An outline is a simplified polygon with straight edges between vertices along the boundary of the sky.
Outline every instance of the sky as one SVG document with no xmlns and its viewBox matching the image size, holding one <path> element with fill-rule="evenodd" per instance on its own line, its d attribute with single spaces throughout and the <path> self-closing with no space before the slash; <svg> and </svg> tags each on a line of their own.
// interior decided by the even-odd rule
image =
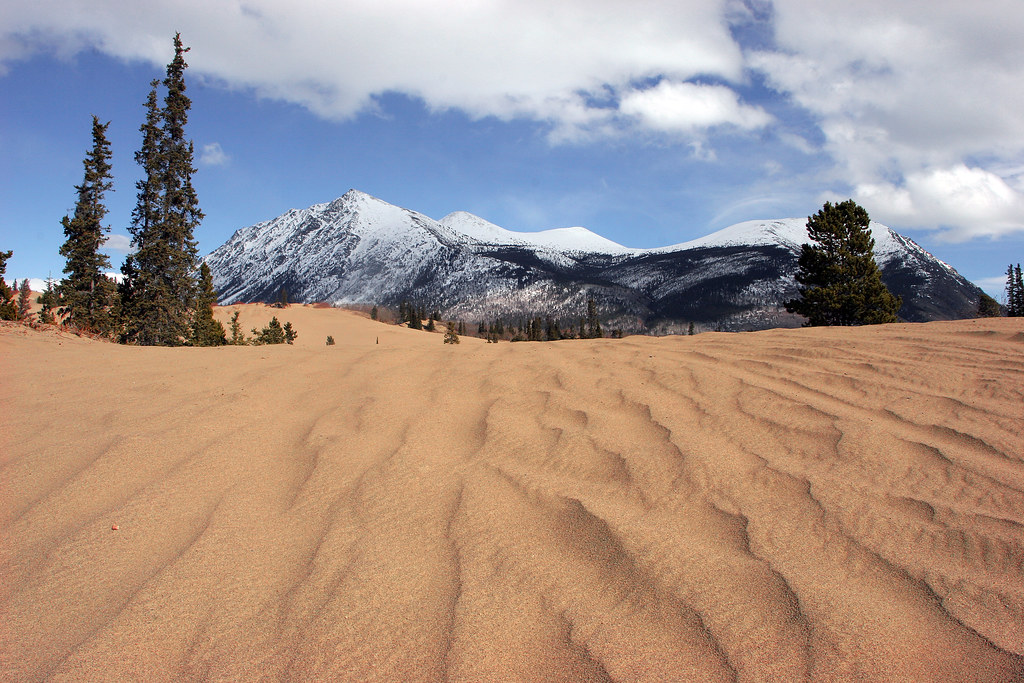
<svg viewBox="0 0 1024 683">
<path fill-rule="evenodd" d="M 629 247 L 659 247 L 695 239 L 740 221 L 809 216 L 826 202 L 854 198 L 877 221 L 907 235 L 1001 301 L 1007 264 L 1024 261 L 1024 5 L 1013 0 L 588 0 L 230 0 L 3 0 L 0 17 L 0 250 L 12 250 L 7 279 L 61 277 L 62 216 L 72 212 L 91 139 L 91 116 L 109 124 L 115 190 L 107 195 L 108 251 L 115 271 L 130 247 L 128 229 L 140 172 L 134 161 L 151 80 L 163 77 L 177 31 L 188 48 L 186 78 L 192 109 L 186 131 L 196 147 L 195 186 L 206 217 L 195 233 L 202 255 L 214 250 L 240 228 L 343 195 L 351 187 L 437 219 L 460 209 L 517 232 L 579 225 Z"/>
</svg>

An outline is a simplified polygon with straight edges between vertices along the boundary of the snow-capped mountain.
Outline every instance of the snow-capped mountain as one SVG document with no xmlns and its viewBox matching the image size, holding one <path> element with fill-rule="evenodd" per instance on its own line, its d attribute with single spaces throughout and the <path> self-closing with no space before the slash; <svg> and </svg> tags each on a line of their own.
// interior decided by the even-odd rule
<svg viewBox="0 0 1024 683">
<path fill-rule="evenodd" d="M 276 300 L 283 287 L 294 302 L 366 303 L 394 306 L 405 300 L 467 320 L 550 315 L 574 321 L 592 296 L 608 323 L 629 330 L 670 331 L 691 320 L 706 328 L 749 329 L 798 324 L 801 320 L 784 312 L 783 302 L 796 295 L 795 273 L 801 244 L 808 241 L 804 219 L 743 222 L 691 242 L 655 249 L 629 249 L 579 226 L 532 233 L 510 231 L 466 212 L 454 212 L 438 221 L 353 190 L 335 201 L 289 212 L 277 218 L 238 230 L 226 243 L 207 256 L 222 303 Z M 902 319 L 914 321 L 968 317 L 976 310 L 980 290 L 912 241 L 882 225 L 872 224 L 876 257 L 890 290 L 903 297 Z"/>
</svg>

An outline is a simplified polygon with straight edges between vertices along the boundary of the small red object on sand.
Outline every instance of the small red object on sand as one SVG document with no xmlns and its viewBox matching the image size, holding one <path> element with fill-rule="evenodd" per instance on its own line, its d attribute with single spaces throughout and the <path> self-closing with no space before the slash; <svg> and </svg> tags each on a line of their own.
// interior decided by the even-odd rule
<svg viewBox="0 0 1024 683">
<path fill-rule="evenodd" d="M 117 531 L 119 528 L 117 524 L 113 524 L 111 527 L 112 530 Z"/>
</svg>

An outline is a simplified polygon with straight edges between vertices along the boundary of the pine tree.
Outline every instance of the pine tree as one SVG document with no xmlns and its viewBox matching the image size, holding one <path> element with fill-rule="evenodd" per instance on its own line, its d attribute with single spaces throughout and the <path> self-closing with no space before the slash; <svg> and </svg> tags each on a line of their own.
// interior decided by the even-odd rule
<svg viewBox="0 0 1024 683">
<path fill-rule="evenodd" d="M 986 293 L 982 292 L 979 298 L 978 308 L 977 313 L 978 317 L 999 317 L 1001 314 L 1001 308 L 998 302 Z"/>
<path fill-rule="evenodd" d="M 371 310 L 370 315 L 371 319 L 375 321 L 378 320 L 378 308 L 375 304 Z"/>
<path fill-rule="evenodd" d="M 291 322 L 286 322 L 283 327 L 285 343 L 291 345 L 297 337 L 297 333 L 292 326 Z"/>
<path fill-rule="evenodd" d="M 239 321 L 240 311 L 236 310 L 233 314 L 230 320 L 230 324 L 231 338 L 229 343 L 233 345 L 245 345 L 248 343 L 243 332 Z"/>
<path fill-rule="evenodd" d="M 15 293 L 3 277 L 6 271 L 6 261 L 13 255 L 13 251 L 9 250 L 5 252 L 0 252 L 0 320 L 18 320 L 18 310 L 15 301 Z"/>
<path fill-rule="evenodd" d="M 45 289 L 38 298 L 41 308 L 38 313 L 39 321 L 44 324 L 56 324 L 55 311 L 59 303 L 53 279 L 48 277 Z"/>
<path fill-rule="evenodd" d="M 65 323 L 77 328 L 101 334 L 110 334 L 114 327 L 116 285 L 102 272 L 110 267 L 109 258 L 100 251 L 105 239 L 104 233 L 109 231 L 109 226 L 103 226 L 102 222 L 107 213 L 103 195 L 112 188 L 110 157 L 111 150 L 105 134 L 110 123 L 101 124 L 97 117 L 92 117 L 92 135 L 93 145 L 83 162 L 84 176 L 82 184 L 75 187 L 78 197 L 73 215 L 63 217 L 62 222 L 66 239 L 59 252 L 67 260 L 63 271 L 66 275 L 59 285 L 58 292 Z"/>
<path fill-rule="evenodd" d="M 191 102 L 185 93 L 184 72 L 187 66 L 183 55 L 190 49 L 183 46 L 178 33 L 174 39 L 175 56 L 167 68 L 163 85 L 166 90 L 163 108 L 157 106 L 157 81 L 153 82 L 146 104 L 146 119 L 141 128 L 143 143 L 135 158 L 144 171 L 144 178 L 137 183 L 138 195 L 131 229 L 135 254 L 127 260 L 124 268 L 125 282 L 122 288 L 126 325 L 125 340 L 147 345 L 175 345 L 183 343 L 191 337 L 196 286 L 197 244 L 192 234 L 203 218 L 192 182 L 194 148 L 184 136 Z"/>
<path fill-rule="evenodd" d="M 460 339 L 456 331 L 456 325 L 454 321 L 449 321 L 446 325 L 446 331 L 443 340 L 443 344 L 460 344 Z"/>
<path fill-rule="evenodd" d="M 1007 268 L 1006 301 L 1007 317 L 1020 317 L 1024 316 L 1024 281 L 1020 263 L 1015 267 L 1011 264 Z"/>
<path fill-rule="evenodd" d="M 192 340 L 194 346 L 219 346 L 227 343 L 226 334 L 222 323 L 214 318 L 213 308 L 217 300 L 217 294 L 213 287 L 211 271 L 207 263 L 203 262 L 200 267 L 200 278 L 194 305 L 194 314 Z"/>
<path fill-rule="evenodd" d="M 286 341 L 286 333 L 280 322 L 275 316 L 265 328 L 258 332 L 254 327 L 252 330 L 253 336 L 253 344 L 262 345 L 284 344 Z"/>
<path fill-rule="evenodd" d="M 18 318 L 23 320 L 28 318 L 31 305 L 31 290 L 29 281 L 26 277 L 22 282 L 19 289 L 18 302 Z"/>
<path fill-rule="evenodd" d="M 807 229 L 813 244 L 802 244 L 796 281 L 802 285 L 799 298 L 786 302 L 786 310 L 807 317 L 806 326 L 836 325 L 843 326 L 896 322 L 902 299 L 892 295 L 881 280 L 881 274 L 873 256 L 874 241 L 869 230 L 870 219 L 866 211 L 851 200 L 834 205 L 828 201 L 815 216 L 808 218 Z"/>
<path fill-rule="evenodd" d="M 596 304 L 593 298 L 588 298 L 587 305 L 587 334 L 588 338 L 599 338 L 603 337 L 603 332 L 600 323 L 596 308 Z"/>
</svg>

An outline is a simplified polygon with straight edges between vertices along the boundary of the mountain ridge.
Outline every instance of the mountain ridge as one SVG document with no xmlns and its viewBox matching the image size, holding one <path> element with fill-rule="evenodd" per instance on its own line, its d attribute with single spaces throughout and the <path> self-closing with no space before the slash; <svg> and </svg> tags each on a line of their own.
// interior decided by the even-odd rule
<svg viewBox="0 0 1024 683">
<path fill-rule="evenodd" d="M 594 297 L 604 318 L 630 331 L 670 331 L 687 321 L 725 330 L 800 325 L 800 319 L 784 312 L 783 301 L 796 295 L 795 272 L 801 244 L 807 241 L 806 220 L 795 218 L 742 222 L 688 242 L 650 249 L 627 248 L 579 226 L 531 233 L 510 231 L 465 211 L 452 212 L 439 220 L 393 205 L 356 189 L 332 201 L 289 211 L 276 218 L 239 229 L 230 239 L 207 256 L 222 303 L 275 300 L 283 287 L 292 301 L 395 306 L 404 300 L 444 310 L 448 316 L 469 319 L 545 315 L 575 319 L 588 297 Z M 883 225 L 872 223 L 876 257 L 888 287 L 904 298 L 903 320 L 918 321 L 971 317 L 981 291 L 913 241 Z"/>
</svg>

